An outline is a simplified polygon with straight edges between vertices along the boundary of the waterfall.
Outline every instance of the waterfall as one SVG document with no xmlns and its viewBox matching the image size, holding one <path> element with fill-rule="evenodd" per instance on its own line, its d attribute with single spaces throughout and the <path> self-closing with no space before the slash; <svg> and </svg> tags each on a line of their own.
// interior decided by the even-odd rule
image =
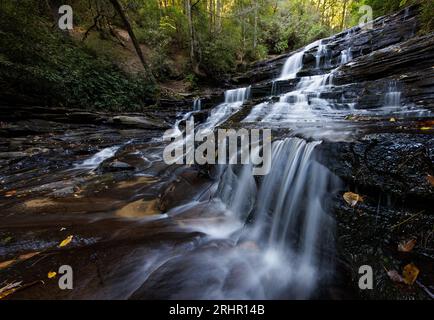
<svg viewBox="0 0 434 320">
<path fill-rule="evenodd" d="M 315 56 L 316 60 L 316 69 L 320 69 L 321 59 L 324 58 L 324 61 L 323 66 L 327 68 L 331 66 L 331 63 L 330 50 L 328 50 L 327 45 L 325 45 L 323 44 L 323 40 L 320 40 L 319 43 L 317 51 Z"/>
<path fill-rule="evenodd" d="M 352 55 L 351 48 L 350 48 L 342 51 L 340 57 L 340 65 L 343 65 L 351 61 L 352 59 Z"/>
<path fill-rule="evenodd" d="M 193 111 L 200 111 L 201 109 L 201 100 L 200 98 L 196 98 L 195 100 L 194 98 L 193 105 Z"/>
<path fill-rule="evenodd" d="M 115 155 L 120 146 L 115 146 L 111 147 L 105 148 L 95 154 L 91 157 L 75 165 L 74 169 L 81 169 L 92 170 L 97 168 L 103 161 L 112 157 Z"/>
<path fill-rule="evenodd" d="M 225 103 L 231 103 L 242 102 L 248 99 L 250 95 L 250 87 L 244 87 L 246 88 L 242 88 L 227 90 L 224 95 L 225 97 Z"/>
<path fill-rule="evenodd" d="M 325 108 L 328 106 L 328 102 L 324 99 L 320 99 L 320 93 L 326 88 L 329 78 L 329 74 L 327 74 L 309 77 L 303 77 L 297 85 L 296 90 L 287 93 L 279 97 L 279 102 L 273 104 L 271 110 L 262 110 L 263 116 L 261 121 L 274 123 L 279 122 L 290 122 L 302 120 L 309 121 L 315 121 L 319 119 L 315 112 L 317 107 Z M 244 119 L 245 122 L 259 119 L 262 111 L 258 108 L 263 108 L 263 105 L 259 105 L 254 107 L 248 117 Z"/>
<path fill-rule="evenodd" d="M 287 79 L 291 79 L 295 78 L 297 73 L 301 70 L 303 65 L 303 61 L 304 51 L 300 51 L 290 56 L 286 61 L 284 65 L 280 76 L 278 79 L 280 80 Z"/>
<path fill-rule="evenodd" d="M 328 254 L 332 247 L 331 235 L 333 228 L 333 221 L 324 211 L 322 201 L 331 188 L 336 187 L 336 178 L 324 167 L 314 160 L 314 150 L 321 142 L 310 142 L 297 138 L 288 138 L 272 143 L 272 164 L 270 173 L 262 179 L 258 187 L 248 166 L 244 166 L 236 173 L 232 167 L 228 166 L 220 181 L 218 196 L 227 206 L 230 214 L 237 214 L 240 221 L 245 221 L 249 214 L 253 214 L 253 222 L 243 229 L 242 234 L 237 236 L 237 241 L 247 241 L 256 244 L 260 249 L 259 261 L 255 262 L 256 266 L 255 273 L 266 276 L 262 281 L 261 286 L 266 299 L 277 296 L 289 288 L 295 289 L 291 294 L 292 298 L 309 298 L 319 281 L 326 279 L 333 266 Z"/>
<path fill-rule="evenodd" d="M 305 47 L 300 51 L 295 53 L 292 55 L 286 60 L 281 72 L 280 76 L 275 80 L 281 80 L 294 79 L 297 75 L 298 72 L 302 69 L 303 65 L 303 59 L 305 52 L 316 46 L 319 42 L 313 42 Z"/>
<path fill-rule="evenodd" d="M 393 81 L 389 83 L 388 89 L 385 95 L 385 99 L 384 106 L 387 107 L 400 107 L 401 105 L 401 92 L 398 90 L 396 81 Z"/>
<path fill-rule="evenodd" d="M 201 127 L 205 129 L 210 130 L 214 128 L 225 121 L 234 113 L 238 111 L 245 101 L 249 99 L 250 95 L 250 85 L 249 87 L 227 90 L 224 95 L 225 99 L 224 103 L 220 104 L 213 109 L 211 111 L 210 115 L 206 121 Z"/>
</svg>

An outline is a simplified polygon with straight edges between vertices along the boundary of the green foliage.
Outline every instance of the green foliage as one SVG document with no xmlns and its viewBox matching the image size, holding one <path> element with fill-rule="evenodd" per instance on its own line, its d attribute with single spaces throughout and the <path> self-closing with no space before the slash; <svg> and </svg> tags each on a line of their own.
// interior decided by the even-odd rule
<svg viewBox="0 0 434 320">
<path fill-rule="evenodd" d="M 420 5 L 420 9 L 421 15 L 420 19 L 421 21 L 421 33 L 426 33 L 433 32 L 434 28 L 434 0 L 361 0 L 357 0 L 352 3 L 351 11 L 352 13 L 352 23 L 356 24 L 360 16 L 359 12 L 359 8 L 364 5 L 368 5 L 372 7 L 374 16 L 374 18 L 395 12 L 407 6 L 418 4 Z"/>
<path fill-rule="evenodd" d="M 422 33 L 429 33 L 434 31 L 434 0 L 426 0 L 426 1 L 422 3 L 421 10 L 422 29 Z"/>
<path fill-rule="evenodd" d="M 19 96 L 27 96 L 37 101 L 48 104 L 116 111 L 123 109 L 128 110 L 136 109 L 143 105 L 143 99 L 154 95 L 154 89 L 147 80 L 140 76 L 129 76 L 124 73 L 104 56 L 99 54 L 91 47 L 78 45 L 73 39 L 52 28 L 46 17 L 24 14 L 24 10 L 29 10 L 27 2 L 24 6 L 4 7 L 0 17 L 0 79 L 0 87 L 3 94 Z"/>
</svg>

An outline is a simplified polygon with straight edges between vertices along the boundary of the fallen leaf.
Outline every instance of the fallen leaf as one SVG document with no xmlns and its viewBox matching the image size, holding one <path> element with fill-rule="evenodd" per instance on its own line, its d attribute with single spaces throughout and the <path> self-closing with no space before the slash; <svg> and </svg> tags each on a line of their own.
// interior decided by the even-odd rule
<svg viewBox="0 0 434 320">
<path fill-rule="evenodd" d="M 21 260 L 26 260 L 31 258 L 41 253 L 39 252 L 31 252 L 26 254 L 20 255 L 18 259 Z"/>
<path fill-rule="evenodd" d="M 395 282 L 401 283 L 405 281 L 404 280 L 400 274 L 395 270 L 391 270 L 387 271 L 387 274 L 392 281 Z"/>
<path fill-rule="evenodd" d="M 403 252 L 408 252 L 412 251 L 412 250 L 416 244 L 416 239 L 412 239 L 405 241 L 401 241 L 398 245 L 398 251 Z"/>
<path fill-rule="evenodd" d="M 15 195 L 16 195 L 17 191 L 16 190 L 12 190 L 10 191 L 9 191 L 5 193 L 5 197 L 11 197 Z"/>
<path fill-rule="evenodd" d="M 16 282 L 8 284 L 5 287 L 1 288 L 0 289 L 0 299 L 2 299 L 9 295 L 13 293 L 19 288 L 20 288 L 22 281 L 18 282 Z"/>
<path fill-rule="evenodd" d="M 57 273 L 53 271 L 48 272 L 48 275 L 47 275 L 49 279 L 51 279 L 55 277 L 56 277 Z"/>
<path fill-rule="evenodd" d="M 428 174 L 427 177 L 427 181 L 432 185 L 430 186 L 434 186 L 434 176 Z"/>
<path fill-rule="evenodd" d="M 38 280 L 33 282 L 21 285 L 22 281 L 9 284 L 2 288 L 0 288 L 0 299 L 1 299 L 19 290 L 22 290 L 33 286 L 37 284 L 43 284 L 45 283 L 41 280 Z"/>
<path fill-rule="evenodd" d="M 403 270 L 403 279 L 406 284 L 411 285 L 415 282 L 417 278 L 419 273 L 419 269 L 412 263 L 406 265 Z"/>
<path fill-rule="evenodd" d="M 346 202 L 353 207 L 359 202 L 363 202 L 363 197 L 355 193 L 351 192 L 348 192 L 344 193 L 343 197 Z"/>
<path fill-rule="evenodd" d="M 16 260 L 7 260 L 9 261 L 0 262 L 0 270 L 4 269 L 8 267 L 13 264 Z"/>
<path fill-rule="evenodd" d="M 420 130 L 430 130 L 433 128 L 431 127 L 421 127 Z"/>
<path fill-rule="evenodd" d="M 389 119 L 390 122 L 396 122 L 396 119 L 392 117 L 392 118 Z"/>
<path fill-rule="evenodd" d="M 73 235 L 70 235 L 62 241 L 59 245 L 59 247 L 63 247 L 68 245 L 72 240 L 73 239 Z"/>
</svg>

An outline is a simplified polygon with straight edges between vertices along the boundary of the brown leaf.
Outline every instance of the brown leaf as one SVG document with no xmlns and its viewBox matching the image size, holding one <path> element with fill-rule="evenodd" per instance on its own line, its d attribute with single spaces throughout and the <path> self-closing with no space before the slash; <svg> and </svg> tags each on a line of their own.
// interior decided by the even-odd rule
<svg viewBox="0 0 434 320">
<path fill-rule="evenodd" d="M 0 262 L 0 270 L 7 268 L 13 264 L 16 260 L 7 260 L 9 261 Z"/>
<path fill-rule="evenodd" d="M 21 260 L 26 260 L 31 258 L 41 253 L 39 252 L 31 252 L 29 253 L 20 255 L 18 259 Z"/>
<path fill-rule="evenodd" d="M 403 252 L 408 252 L 412 251 L 412 250 L 416 244 L 416 239 L 412 239 L 405 241 L 401 241 L 398 245 L 398 251 Z"/>
<path fill-rule="evenodd" d="M 11 197 L 15 195 L 16 195 L 17 191 L 15 190 L 9 190 L 11 191 L 7 191 L 5 194 L 5 197 Z"/>
<path fill-rule="evenodd" d="M 19 257 L 15 259 L 2 262 L 0 262 L 0 270 L 3 269 L 10 267 L 12 265 L 17 262 L 24 261 L 33 257 L 41 253 L 39 252 L 31 252 L 29 253 L 20 255 Z"/>
<path fill-rule="evenodd" d="M 403 279 L 406 284 L 411 285 L 415 282 L 417 278 L 419 273 L 419 269 L 412 263 L 406 265 L 403 270 Z"/>
<path fill-rule="evenodd" d="M 427 176 L 427 180 L 431 185 L 432 186 L 434 187 L 434 176 L 428 174 Z"/>
<path fill-rule="evenodd" d="M 363 202 L 363 197 L 355 193 L 351 192 L 348 192 L 344 193 L 343 197 L 346 202 L 353 207 L 359 202 Z"/>
</svg>

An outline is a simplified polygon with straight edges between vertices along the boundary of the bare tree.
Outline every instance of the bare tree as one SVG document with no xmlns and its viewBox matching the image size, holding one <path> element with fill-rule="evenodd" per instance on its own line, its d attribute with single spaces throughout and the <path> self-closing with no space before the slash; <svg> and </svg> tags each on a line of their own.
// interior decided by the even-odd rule
<svg viewBox="0 0 434 320">
<path fill-rule="evenodd" d="M 144 68 L 147 75 L 151 80 L 151 81 L 155 82 L 155 78 L 145 60 L 139 43 L 136 38 L 131 25 L 126 15 L 124 10 L 118 0 L 110 0 L 110 1 L 113 6 L 115 10 L 119 15 L 132 41 L 137 54 Z"/>
</svg>

